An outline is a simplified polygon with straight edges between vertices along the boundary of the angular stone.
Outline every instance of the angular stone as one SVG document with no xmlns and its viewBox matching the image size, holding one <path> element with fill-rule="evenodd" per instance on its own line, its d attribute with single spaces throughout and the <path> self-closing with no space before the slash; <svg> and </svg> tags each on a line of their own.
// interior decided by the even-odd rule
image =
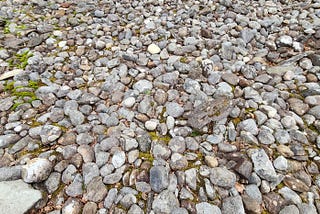
<svg viewBox="0 0 320 214">
<path fill-rule="evenodd" d="M 179 201 L 176 197 L 172 192 L 168 190 L 164 190 L 157 196 L 155 198 L 152 204 L 152 208 L 156 214 L 157 213 L 170 214 L 173 210 L 174 208 L 179 207 Z"/>
<path fill-rule="evenodd" d="M 87 190 L 83 197 L 87 200 L 89 200 L 95 202 L 99 202 L 103 200 L 107 194 L 108 192 L 106 187 L 102 181 L 102 178 L 99 176 L 92 179 L 87 186 L 86 190 Z"/>
<path fill-rule="evenodd" d="M 23 213 L 27 213 L 42 197 L 41 191 L 33 189 L 30 185 L 29 185 L 25 183 L 21 180 L 16 180 L 14 181 L 6 181 L 0 182 L 0 209 L 2 213 L 11 214 Z"/>
<path fill-rule="evenodd" d="M 221 211 L 223 212 L 221 213 L 228 213 L 241 214 L 245 214 L 245 212 L 243 204 L 241 197 L 242 196 L 233 196 L 235 197 L 230 197 L 223 199 Z"/>
<path fill-rule="evenodd" d="M 236 175 L 232 172 L 225 168 L 221 167 L 211 168 L 210 179 L 210 180 L 213 184 L 221 187 L 230 188 L 234 186 L 236 181 Z"/>
<path fill-rule="evenodd" d="M 167 168 L 163 166 L 155 166 L 150 169 L 150 183 L 152 190 L 159 193 L 160 192 L 169 186 L 169 172 Z"/>
<path fill-rule="evenodd" d="M 271 161 L 263 149 L 254 149 L 251 155 L 251 158 L 253 162 L 254 166 L 254 171 L 262 178 L 267 180 L 268 181 L 274 181 L 277 179 L 277 175 Z"/>
</svg>

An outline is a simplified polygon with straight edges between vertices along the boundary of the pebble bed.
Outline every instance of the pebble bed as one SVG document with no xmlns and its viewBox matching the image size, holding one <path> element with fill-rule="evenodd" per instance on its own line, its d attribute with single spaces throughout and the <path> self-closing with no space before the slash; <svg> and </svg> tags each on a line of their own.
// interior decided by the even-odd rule
<svg viewBox="0 0 320 214">
<path fill-rule="evenodd" d="M 0 5 L 0 75 L 13 71 L 15 76 L 0 79 L 0 182 L 22 180 L 41 192 L 41 198 L 28 213 L 72 214 L 141 213 L 168 214 L 206 213 L 221 214 L 268 213 L 295 214 L 304 213 L 313 214 L 320 213 L 320 83 L 320 0 L 297 1 L 293 0 L 119 0 L 29 0 L 1 0 Z"/>
</svg>

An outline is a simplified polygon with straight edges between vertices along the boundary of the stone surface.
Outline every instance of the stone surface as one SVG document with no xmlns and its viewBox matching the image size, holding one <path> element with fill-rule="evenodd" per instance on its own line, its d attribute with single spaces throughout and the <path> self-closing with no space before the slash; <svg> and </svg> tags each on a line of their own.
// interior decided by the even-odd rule
<svg viewBox="0 0 320 214">
<path fill-rule="evenodd" d="M 37 158 L 30 160 L 26 165 L 22 166 L 22 179 L 27 183 L 33 183 L 40 182 L 46 180 L 49 176 L 52 170 L 52 164 L 49 160 L 42 158 Z"/>
<path fill-rule="evenodd" d="M 17 180 L 13 181 L 4 181 L 0 182 L 0 206 L 1 212 L 11 214 L 21 213 L 25 213 L 35 206 L 35 205 L 41 198 L 42 200 L 42 195 L 40 191 L 34 189 L 29 185 L 25 183 L 21 180 Z"/>
</svg>

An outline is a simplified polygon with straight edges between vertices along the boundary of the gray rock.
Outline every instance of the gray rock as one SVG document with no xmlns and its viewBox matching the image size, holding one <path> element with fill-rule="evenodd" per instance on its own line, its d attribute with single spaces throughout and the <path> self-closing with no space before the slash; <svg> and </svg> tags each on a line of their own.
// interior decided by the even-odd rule
<svg viewBox="0 0 320 214">
<path fill-rule="evenodd" d="M 119 140 L 117 138 L 113 137 L 109 137 L 104 139 L 100 142 L 101 148 L 104 151 L 108 151 L 112 148 L 120 146 L 119 145 Z"/>
<path fill-rule="evenodd" d="M 60 184 L 61 178 L 61 174 L 58 172 L 52 172 L 45 182 L 45 186 L 49 194 L 50 194 L 57 190 Z"/>
<path fill-rule="evenodd" d="M 48 144 L 55 141 L 56 140 L 61 136 L 62 132 L 61 128 L 56 126 L 50 125 L 45 125 L 43 126 L 42 126 L 40 134 L 41 140 L 43 144 Z"/>
<path fill-rule="evenodd" d="M 14 104 L 13 102 L 14 98 L 12 97 L 8 97 L 6 98 L 2 98 L 0 101 L 0 112 L 4 112 L 9 110 L 13 105 Z"/>
<path fill-rule="evenodd" d="M 255 31 L 247 28 L 242 30 L 241 29 L 240 36 L 246 44 L 250 42 L 254 37 L 256 33 Z"/>
<path fill-rule="evenodd" d="M 160 192 L 168 187 L 169 183 L 169 172 L 167 168 L 163 166 L 153 166 L 150 170 L 150 183 L 152 190 L 159 193 Z"/>
<path fill-rule="evenodd" d="M 6 135 L 0 135 L 0 149 L 5 148 L 6 148 L 12 144 L 13 144 L 19 141 L 20 140 L 20 136 L 16 134 L 8 134 Z"/>
<path fill-rule="evenodd" d="M 41 198 L 42 200 L 42 195 L 40 191 L 34 189 L 29 185 L 25 183 L 21 180 L 17 180 L 13 181 L 4 181 L 0 182 L 0 199 L 1 203 L 0 204 L 0 208 L 1 212 L 8 214 L 27 213 Z"/>
<path fill-rule="evenodd" d="M 246 186 L 245 191 L 248 196 L 253 199 L 257 201 L 259 204 L 262 203 L 262 195 L 260 191 L 258 186 L 254 184 L 250 184 Z"/>
<path fill-rule="evenodd" d="M 150 91 L 153 87 L 152 83 L 150 81 L 146 80 L 140 80 L 134 84 L 133 87 L 133 88 L 137 90 L 141 93 L 148 91 Z"/>
<path fill-rule="evenodd" d="M 160 193 L 160 194 L 156 196 L 152 204 L 152 208 L 156 214 L 157 213 L 169 214 L 175 209 L 173 208 L 179 207 L 179 201 L 176 197 L 172 192 L 168 190 L 165 190 Z"/>
<path fill-rule="evenodd" d="M 135 204 L 137 201 L 137 199 L 134 194 L 130 193 L 127 194 L 121 199 L 120 204 L 127 209 L 131 207 L 131 205 Z"/>
<path fill-rule="evenodd" d="M 282 66 L 278 66 L 268 67 L 266 71 L 266 72 L 271 75 L 277 75 L 281 76 L 285 74 L 286 72 L 290 71 L 295 70 L 295 66 L 291 65 L 280 65 Z"/>
<path fill-rule="evenodd" d="M 288 187 L 284 187 L 282 188 L 278 191 L 284 198 L 285 199 L 297 205 L 298 204 L 302 203 L 302 201 L 299 195 L 295 192 L 289 188 Z"/>
<path fill-rule="evenodd" d="M 274 164 L 275 169 L 283 171 L 286 171 L 288 168 L 288 162 L 286 158 L 281 155 L 282 156 L 278 156 L 273 162 L 273 166 Z"/>
<path fill-rule="evenodd" d="M 116 172 L 111 174 L 110 174 L 104 177 L 103 182 L 103 183 L 108 184 L 114 184 L 118 182 L 122 179 L 122 174 L 118 172 Z"/>
<path fill-rule="evenodd" d="M 274 143 L 275 141 L 275 139 L 272 133 L 269 129 L 261 129 L 259 132 L 258 136 L 258 140 L 261 141 L 259 142 L 265 145 L 269 145 Z"/>
<path fill-rule="evenodd" d="M 90 134 L 86 133 L 81 133 L 77 135 L 76 139 L 76 143 L 79 145 L 87 145 L 93 142 L 94 140 L 94 139 Z"/>
<path fill-rule="evenodd" d="M 22 173 L 21 175 L 23 180 L 27 183 L 35 183 L 40 182 L 46 180 L 49 176 L 51 172 L 53 167 L 51 162 L 48 160 L 44 158 L 35 158 L 28 161 L 26 165 L 22 166 Z"/>
<path fill-rule="evenodd" d="M 111 207 L 114 202 L 114 200 L 115 200 L 118 193 L 118 190 L 116 188 L 112 188 L 108 191 L 107 195 L 104 200 L 104 207 L 108 209 Z"/>
<path fill-rule="evenodd" d="M 314 116 L 318 119 L 320 119 L 320 105 L 318 106 L 316 106 L 310 109 L 308 113 Z"/>
<path fill-rule="evenodd" d="M 128 211 L 128 214 L 144 214 L 144 211 L 138 206 L 139 205 L 133 204 Z"/>
<path fill-rule="evenodd" d="M 317 214 L 317 211 L 314 205 L 312 204 L 300 203 L 302 204 L 299 204 L 297 205 L 300 212 L 300 213 L 309 214 Z"/>
<path fill-rule="evenodd" d="M 227 214 L 231 213 L 236 214 L 245 214 L 245 212 L 243 204 L 241 197 L 242 196 L 233 196 L 235 197 L 230 197 L 223 199 L 222 206 L 221 210 L 223 214 Z"/>
<path fill-rule="evenodd" d="M 68 196 L 75 197 L 79 196 L 83 194 L 83 180 L 81 175 L 79 174 L 77 174 L 72 182 L 65 190 L 65 191 Z"/>
<path fill-rule="evenodd" d="M 269 158 L 263 149 L 254 149 L 251 154 L 251 158 L 254 165 L 254 171 L 262 178 L 272 182 L 272 181 L 276 181 L 277 177 L 277 175 L 273 166 Z"/>
<path fill-rule="evenodd" d="M 186 168 L 188 166 L 188 162 L 186 157 L 178 153 L 174 153 L 171 155 L 170 166 L 172 170 L 180 170 Z"/>
<path fill-rule="evenodd" d="M 99 169 L 96 163 L 90 162 L 88 163 L 84 163 L 82 167 L 82 171 L 84 179 L 84 184 L 87 185 L 92 179 L 100 175 Z"/>
<path fill-rule="evenodd" d="M 286 214 L 290 213 L 291 214 L 299 214 L 299 209 L 294 205 L 288 205 L 290 206 L 286 206 L 282 209 L 281 210 L 279 213 L 280 214 Z"/>
<path fill-rule="evenodd" d="M 197 170 L 194 168 L 192 168 L 185 171 L 185 181 L 189 188 L 193 189 L 191 190 L 196 190 L 197 186 Z"/>
<path fill-rule="evenodd" d="M 220 48 L 221 53 L 221 57 L 224 59 L 229 60 L 231 60 L 233 55 L 234 49 L 233 44 L 230 42 L 225 42 L 221 44 L 221 50 Z"/>
<path fill-rule="evenodd" d="M 181 117 L 184 112 L 183 106 L 182 108 L 178 103 L 174 102 L 170 102 L 166 104 L 166 110 L 168 115 L 173 117 L 176 118 Z"/>
<path fill-rule="evenodd" d="M 274 134 L 276 142 L 277 142 L 281 144 L 286 144 L 290 143 L 291 139 L 290 134 L 285 130 L 281 129 L 277 129 Z"/>
<path fill-rule="evenodd" d="M 80 111 L 76 110 L 70 110 L 69 113 L 69 117 L 72 124 L 72 125 L 76 126 L 82 124 L 84 122 L 85 118 L 84 116 Z"/>
<path fill-rule="evenodd" d="M 257 124 L 256 124 L 255 120 L 251 119 L 247 119 L 247 120 L 242 121 L 238 124 L 237 128 L 242 131 L 242 130 L 250 133 L 254 135 L 257 135 L 259 131 L 258 130 Z"/>
<path fill-rule="evenodd" d="M 214 214 L 221 214 L 221 211 L 219 207 L 208 203 L 206 202 L 203 202 L 196 204 L 196 210 L 197 214 L 205 214 L 209 213 Z"/>
<path fill-rule="evenodd" d="M 102 181 L 102 177 L 98 176 L 94 178 L 88 183 L 86 190 L 86 193 L 84 194 L 84 198 L 87 200 L 95 202 L 99 202 L 103 200 L 107 194 L 108 192 L 108 191 L 105 185 Z"/>
<path fill-rule="evenodd" d="M 7 181 L 20 179 L 21 177 L 21 166 L 12 166 L 10 167 L 1 167 L 0 170 L 0 182 L 3 181 Z"/>
<path fill-rule="evenodd" d="M 221 187 L 230 188 L 234 186 L 236 181 L 236 175 L 232 172 L 225 168 L 221 167 L 211 168 L 210 179 L 210 180 L 213 184 Z"/>
</svg>

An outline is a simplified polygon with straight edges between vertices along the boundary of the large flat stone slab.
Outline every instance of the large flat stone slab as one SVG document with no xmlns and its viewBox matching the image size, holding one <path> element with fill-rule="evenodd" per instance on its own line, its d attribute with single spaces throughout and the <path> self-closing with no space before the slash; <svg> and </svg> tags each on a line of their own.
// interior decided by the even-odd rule
<svg viewBox="0 0 320 214">
<path fill-rule="evenodd" d="M 26 212 L 32 208 L 42 197 L 41 191 L 33 189 L 30 185 L 29 185 L 25 183 L 20 179 L 21 180 L 10 181 L 6 181 L 0 182 L 0 207 L 1 213 L 12 214 L 22 214 Z"/>
</svg>

